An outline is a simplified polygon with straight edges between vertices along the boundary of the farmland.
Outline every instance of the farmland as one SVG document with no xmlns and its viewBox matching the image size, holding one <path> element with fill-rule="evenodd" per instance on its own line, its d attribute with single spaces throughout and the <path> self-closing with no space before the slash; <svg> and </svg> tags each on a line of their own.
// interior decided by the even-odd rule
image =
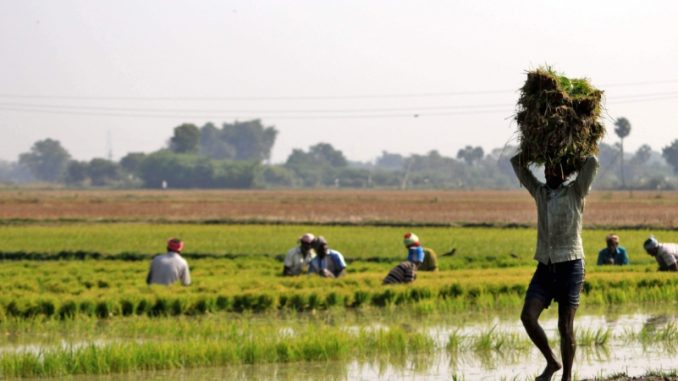
<svg viewBox="0 0 678 381">
<path fill-rule="evenodd" d="M 508 352 L 517 362 L 529 355 L 531 346 L 521 329 L 515 326 L 529 278 L 534 270 L 534 207 L 526 192 L 425 192 L 263 191 L 247 192 L 7 191 L 0 192 L 0 277 L 0 374 L 0 378 L 104 374 L 212 367 L 239 372 L 245 364 L 267 364 L 337 362 L 339 369 L 354 363 L 403 371 L 419 356 L 443 356 L 452 373 L 473 378 L 476 371 L 457 358 L 470 355 L 481 360 L 481 369 L 504 363 Z M 673 313 L 678 296 L 678 276 L 657 272 L 654 259 L 643 252 L 642 242 L 650 233 L 667 242 L 678 242 L 678 195 L 673 193 L 624 193 L 594 193 L 588 201 L 583 239 L 587 256 L 587 271 L 581 310 L 593 323 L 581 326 L 576 335 L 585 355 L 617 345 L 668 348 L 678 335 Z M 333 281 L 313 276 L 281 277 L 282 257 L 301 234 L 308 231 L 327 237 L 331 247 L 343 253 L 349 265 L 347 276 Z M 148 287 L 144 282 L 150 258 L 163 250 L 167 237 L 182 237 L 193 280 L 192 286 Z M 382 286 L 384 274 L 404 257 L 402 233 L 415 230 L 424 245 L 438 251 L 440 272 L 420 272 L 414 285 Z M 592 264 L 610 228 L 619 234 L 632 259 L 630 267 L 597 267 Z M 638 322 L 615 329 L 595 319 L 614 313 Z M 337 379 L 352 378 L 346 371 L 337 370 Z M 537 372 L 529 366 L 522 374 Z M 656 314 L 669 320 L 652 320 Z M 550 308 L 545 319 L 554 317 Z"/>
<path fill-rule="evenodd" d="M 6 222 L 43 221 L 127 221 L 210 222 L 258 222 L 342 224 L 433 225 L 533 225 L 537 219 L 533 202 L 526 190 L 506 191 L 471 190 L 464 191 L 328 190 L 268 191 L 264 190 L 222 191 L 108 191 L 86 190 L 79 191 L 19 190 L 6 189 L 0 192 L 0 220 Z M 595 191 L 587 198 L 587 209 L 584 222 L 589 226 L 626 227 L 678 228 L 678 192 L 629 192 Z"/>
</svg>

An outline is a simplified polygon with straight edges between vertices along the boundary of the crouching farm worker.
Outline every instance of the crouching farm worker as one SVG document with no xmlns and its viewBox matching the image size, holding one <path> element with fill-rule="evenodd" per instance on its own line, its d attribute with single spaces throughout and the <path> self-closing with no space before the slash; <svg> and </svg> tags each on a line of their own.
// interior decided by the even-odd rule
<svg viewBox="0 0 678 381">
<path fill-rule="evenodd" d="M 313 248 L 316 253 L 316 255 L 309 264 L 308 274 L 316 274 L 322 277 L 333 278 L 337 278 L 343 276 L 347 267 L 343 255 L 338 251 L 330 249 L 326 240 L 323 236 L 319 236 L 313 240 Z"/>
<path fill-rule="evenodd" d="M 283 276 L 296 276 L 305 273 L 308 265 L 315 256 L 315 252 L 312 247 L 312 243 L 315 237 L 312 233 L 307 233 L 298 238 L 299 245 L 289 250 L 284 260 Z"/>
<path fill-rule="evenodd" d="M 629 264 L 629 259 L 626 251 L 624 247 L 619 246 L 619 236 L 615 234 L 611 234 L 606 237 L 606 241 L 607 247 L 599 251 L 597 262 L 597 265 L 625 265 Z"/>
<path fill-rule="evenodd" d="M 574 319 L 584 281 L 584 256 L 581 233 L 584 198 L 588 193 L 598 167 L 598 161 L 593 155 L 586 158 L 575 181 L 565 184 L 569 176 L 575 172 L 575 168 L 567 165 L 545 165 L 545 173 L 546 184 L 539 182 L 528 168 L 527 163 L 519 154 L 511 159 L 512 166 L 519 180 L 535 200 L 538 214 L 537 246 L 535 258 L 539 263 L 528 287 L 521 315 L 521 319 L 530 338 L 544 356 L 547 362 L 546 367 L 537 380 L 549 380 L 556 371 L 563 368 L 562 380 L 567 381 L 571 380 L 571 373 L 576 346 L 574 331 Z M 557 359 L 550 347 L 545 332 L 537 320 L 544 309 L 548 308 L 552 300 L 558 301 L 558 325 L 561 341 L 562 365 Z"/>
<path fill-rule="evenodd" d="M 438 271 L 438 263 L 437 256 L 436 252 L 432 249 L 427 247 L 422 247 L 424 254 L 424 259 L 422 263 L 418 268 L 418 271 L 428 271 L 433 272 Z"/>
<path fill-rule="evenodd" d="M 644 243 L 644 248 L 648 254 L 654 257 L 659 266 L 658 271 L 678 271 L 678 244 L 672 243 L 660 243 L 654 236 L 650 236 Z"/>
<path fill-rule="evenodd" d="M 424 262 L 425 256 L 424 250 L 420 245 L 419 238 L 413 233 L 408 232 L 404 236 L 403 242 L 408 252 L 407 261 L 402 262 L 392 269 L 384 279 L 382 284 L 411 283 L 416 279 L 416 272 L 420 265 Z"/>
<path fill-rule="evenodd" d="M 167 253 L 162 255 L 158 255 L 153 258 L 146 280 L 147 284 L 156 284 L 169 285 L 180 280 L 184 286 L 190 285 L 191 281 L 189 267 L 185 259 L 180 256 L 182 250 L 185 244 L 180 239 L 172 238 L 167 243 Z"/>
</svg>

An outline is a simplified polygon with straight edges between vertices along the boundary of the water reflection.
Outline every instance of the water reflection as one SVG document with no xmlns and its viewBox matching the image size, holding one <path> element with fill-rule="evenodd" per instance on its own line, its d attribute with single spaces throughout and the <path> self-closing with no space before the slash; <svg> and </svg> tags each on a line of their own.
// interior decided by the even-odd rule
<svg viewBox="0 0 678 381">
<path fill-rule="evenodd" d="M 111 381 L 141 379 L 146 381 L 165 380 L 222 380 L 289 381 L 406 380 L 449 380 L 455 377 L 465 380 L 523 380 L 532 378 L 541 372 L 544 364 L 540 353 L 530 344 L 514 341 L 518 338 L 527 339 L 518 318 L 495 317 L 490 319 L 473 319 L 451 322 L 440 321 L 425 327 L 440 350 L 428 355 L 377 356 L 345 362 L 325 362 L 245 365 L 217 368 L 126 374 L 101 377 L 72 377 L 68 379 Z M 624 372 L 631 376 L 638 376 L 653 370 L 678 370 L 676 359 L 678 339 L 678 314 L 664 311 L 659 313 L 638 313 L 582 314 L 577 318 L 576 327 L 581 330 L 609 330 L 610 338 L 604 345 L 579 345 L 574 370 L 578 379 L 588 378 Z M 558 348 L 557 318 L 551 312 L 542 318 L 542 323 L 554 349 Z M 461 342 L 453 347 L 448 345 L 451 335 Z M 12 349 L 10 342 L 0 346 L 0 351 Z M 374 327 L 384 327 L 383 323 L 375 322 Z M 483 346 L 475 341 L 485 340 Z"/>
</svg>

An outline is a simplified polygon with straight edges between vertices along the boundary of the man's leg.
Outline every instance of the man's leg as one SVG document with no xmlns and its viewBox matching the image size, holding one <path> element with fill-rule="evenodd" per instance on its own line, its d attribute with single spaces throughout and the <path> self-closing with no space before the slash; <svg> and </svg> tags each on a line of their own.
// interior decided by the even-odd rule
<svg viewBox="0 0 678 381">
<path fill-rule="evenodd" d="M 547 364 L 542 374 L 536 378 L 536 381 L 544 381 L 551 380 L 552 375 L 562 367 L 561 363 L 555 358 L 555 355 L 549 346 L 547 337 L 543 329 L 539 323 L 538 319 L 541 313 L 545 308 L 545 302 L 537 298 L 527 298 L 521 313 L 521 320 L 530 338 L 546 359 Z"/>
<path fill-rule="evenodd" d="M 559 315 L 558 324 L 561 340 L 561 353 L 563 364 L 563 368 L 562 381 L 569 381 L 572 379 L 571 372 L 576 349 L 576 340 L 574 330 L 574 319 L 577 309 L 578 308 L 565 304 L 562 306 L 559 305 Z"/>
</svg>

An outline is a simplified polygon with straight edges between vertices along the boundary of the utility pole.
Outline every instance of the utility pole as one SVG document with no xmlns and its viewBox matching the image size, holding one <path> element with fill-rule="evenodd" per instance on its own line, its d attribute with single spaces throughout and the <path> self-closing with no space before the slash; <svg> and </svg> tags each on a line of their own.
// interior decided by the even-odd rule
<svg viewBox="0 0 678 381">
<path fill-rule="evenodd" d="M 106 156 L 109 161 L 113 161 L 113 152 L 112 135 L 110 130 L 108 130 L 107 133 Z"/>
</svg>

